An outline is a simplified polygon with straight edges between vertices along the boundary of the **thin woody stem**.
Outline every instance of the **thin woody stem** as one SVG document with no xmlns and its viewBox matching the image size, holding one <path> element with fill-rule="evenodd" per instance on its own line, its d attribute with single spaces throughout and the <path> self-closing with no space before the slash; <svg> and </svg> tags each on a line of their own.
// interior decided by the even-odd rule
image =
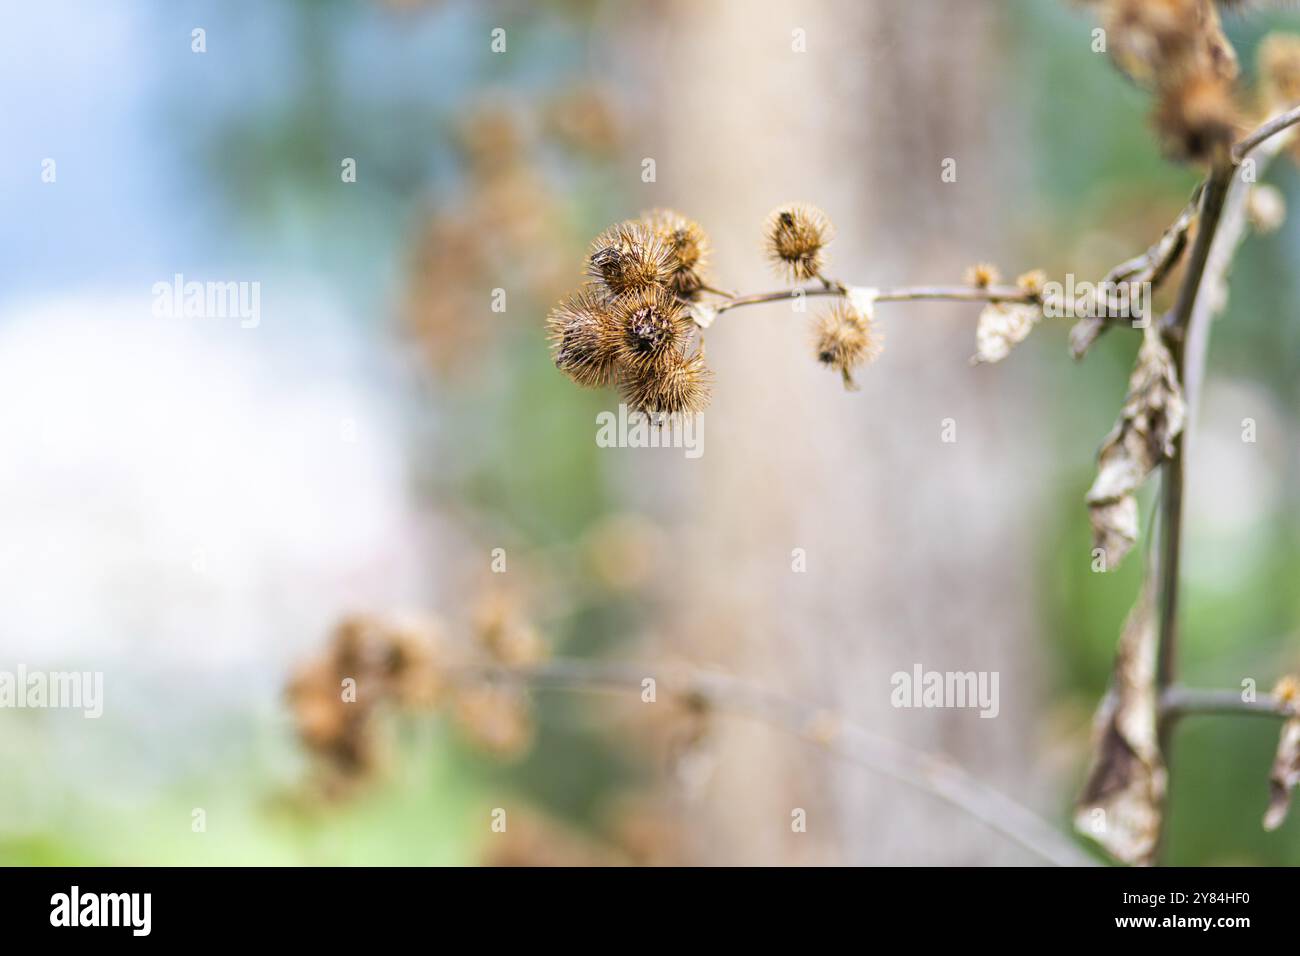
<svg viewBox="0 0 1300 956">
<path fill-rule="evenodd" d="M 1176 657 L 1185 460 L 1183 453 L 1185 435 L 1175 438 L 1173 455 L 1163 466 L 1161 505 L 1163 541 L 1162 547 L 1156 687 L 1162 690 L 1173 682 Z M 1188 388 L 1186 344 L 1206 268 L 1235 171 L 1231 164 L 1224 163 L 1214 167 L 1203 191 L 1197 234 L 1174 309 L 1166 317 L 1167 340 L 1187 407 L 1193 405 L 1198 397 Z M 1199 368 L 1194 377 L 1199 381 Z"/>
<path fill-rule="evenodd" d="M 941 301 L 1038 303 L 1037 295 L 1014 286 L 992 286 L 983 288 L 972 286 L 917 286 L 879 290 L 875 302 L 898 302 L 927 300 Z M 823 284 L 731 297 L 714 306 L 718 314 L 738 307 L 782 301 L 801 296 L 844 296 L 846 291 L 843 285 L 832 280 L 823 280 Z"/>
<path fill-rule="evenodd" d="M 1260 149 L 1262 166 L 1285 144 L 1275 134 L 1300 121 L 1300 108 L 1276 118 L 1240 142 L 1231 155 L 1214 166 L 1204 188 L 1196 237 L 1176 304 L 1163 322 L 1165 338 L 1175 362 L 1187 412 L 1183 431 L 1174 442 L 1174 453 L 1162 467 L 1162 522 L 1161 599 L 1158 623 L 1156 688 L 1161 701 L 1158 726 L 1160 749 L 1168 766 L 1175 719 L 1183 713 L 1218 712 L 1275 713 L 1279 716 L 1291 716 L 1285 711 L 1234 701 L 1223 693 L 1174 690 L 1179 629 L 1179 560 L 1182 548 L 1183 504 L 1187 449 L 1206 363 L 1210 325 L 1223 298 L 1220 294 L 1247 226 L 1245 205 L 1250 185 L 1236 179 L 1237 162 L 1250 150 Z"/>
<path fill-rule="evenodd" d="M 1206 275 L 1206 268 L 1237 168 L 1230 162 L 1221 162 L 1213 168 L 1202 191 L 1197 233 L 1174 308 L 1163 319 L 1164 340 L 1170 350 L 1189 413 L 1196 401 L 1201 368 L 1189 369 L 1187 341 L 1204 331 L 1193 327 L 1210 319 L 1207 309 L 1198 308 Z M 1175 438 L 1172 455 L 1163 463 L 1160 499 L 1161 532 L 1159 568 L 1155 689 L 1160 701 L 1175 680 L 1178 637 L 1186 438 L 1187 422 L 1182 433 Z M 1169 767 L 1174 722 L 1164 710 L 1157 715 L 1157 742 L 1165 763 Z M 1167 805 L 1161 814 L 1156 855 L 1164 848 L 1164 824 L 1169 812 Z M 1205 358 L 1204 349 L 1191 350 L 1192 360 L 1200 364 Z"/>
<path fill-rule="evenodd" d="M 1235 163 L 1240 163 L 1246 156 L 1250 152 L 1266 140 L 1284 131 L 1300 122 L 1300 106 L 1296 106 L 1274 117 L 1243 138 L 1233 147 L 1232 158 Z"/>
<path fill-rule="evenodd" d="M 708 284 L 700 284 L 700 290 L 729 299 L 736 297 L 736 293 L 720 289 Z"/>
<path fill-rule="evenodd" d="M 1188 233 L 1199 212 L 1204 185 L 1203 181 L 1196 189 L 1191 200 L 1173 224 L 1165 230 L 1160 239 L 1140 255 L 1127 260 L 1111 269 L 1102 281 L 1106 286 L 1123 283 L 1150 284 L 1151 290 L 1159 287 L 1182 256 L 1188 243 Z M 1101 335 L 1116 324 L 1117 317 L 1105 315 L 1085 316 L 1070 332 L 1070 350 L 1074 358 L 1081 359 Z"/>
<path fill-rule="evenodd" d="M 973 817 L 1048 862 L 1060 866 L 1092 865 L 1093 861 L 1057 829 L 1030 810 L 972 776 L 947 758 L 913 749 L 830 714 L 820 708 L 772 692 L 744 680 L 720 673 L 647 666 L 633 663 L 566 659 L 556 659 L 531 667 L 490 665 L 470 670 L 467 677 L 519 681 L 535 689 L 641 695 L 647 678 L 656 678 L 656 692 L 670 694 L 680 700 L 701 702 L 716 711 L 761 722 L 821 747 L 838 758 L 876 772 L 930 794 Z"/>
<path fill-rule="evenodd" d="M 1185 716 L 1204 715 L 1230 715 L 1259 716 L 1287 719 L 1300 715 L 1296 703 L 1271 694 L 1262 695 L 1251 701 L 1244 700 L 1239 690 L 1196 689 L 1176 686 L 1171 686 L 1163 692 L 1160 702 L 1161 719 L 1172 721 Z"/>
</svg>

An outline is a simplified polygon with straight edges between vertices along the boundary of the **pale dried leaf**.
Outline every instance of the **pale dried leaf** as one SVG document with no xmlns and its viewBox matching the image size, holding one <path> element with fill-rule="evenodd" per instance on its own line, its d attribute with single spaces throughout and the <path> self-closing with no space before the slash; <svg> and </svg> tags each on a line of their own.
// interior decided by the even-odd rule
<svg viewBox="0 0 1300 956">
<path fill-rule="evenodd" d="M 1157 466 L 1173 454 L 1174 442 L 1184 425 L 1186 411 L 1172 356 L 1152 328 L 1148 328 L 1139 351 L 1120 418 L 1104 442 L 1098 457 L 1098 474 L 1086 496 L 1094 532 L 1094 548 L 1103 548 L 1107 554 L 1106 570 L 1114 569 L 1135 540 L 1137 531 L 1137 509 L 1133 494 Z"/>
<path fill-rule="evenodd" d="M 1158 286 L 1182 257 L 1197 218 L 1202 187 L 1198 187 L 1191 201 L 1175 221 L 1144 254 L 1119 264 L 1107 273 L 1100 285 L 1110 287 L 1123 283 Z M 1082 316 L 1070 331 L 1069 338 L 1072 356 L 1077 360 L 1082 358 L 1099 336 L 1121 320 L 1132 324 L 1134 316 L 1126 309 L 1123 314 L 1113 316 L 1096 294 L 1096 287 L 1091 288 L 1092 295 L 1076 296 L 1074 315 Z M 1063 306 L 1065 302 L 1053 300 L 1051 306 Z"/>
<path fill-rule="evenodd" d="M 1157 634 L 1153 579 L 1149 577 L 1125 624 L 1115 662 L 1111 685 L 1096 714 L 1093 762 L 1075 810 L 1075 828 L 1095 840 L 1114 858 L 1129 864 L 1149 864 L 1157 847 L 1168 775 L 1158 745 L 1156 671 Z"/>
<path fill-rule="evenodd" d="M 998 362 L 1005 358 L 1013 348 L 1028 336 L 1043 315 L 1039 306 L 1026 304 L 990 303 L 980 314 L 976 331 L 977 351 L 972 360 L 973 364 Z"/>
<path fill-rule="evenodd" d="M 868 287 L 848 287 L 846 295 L 847 301 L 850 309 L 857 315 L 869 321 L 874 319 L 876 301 L 879 295 L 879 289 Z"/>
<path fill-rule="evenodd" d="M 1246 206 L 1246 215 L 1251 226 L 1259 233 L 1266 234 L 1275 232 L 1285 223 L 1286 211 L 1286 201 L 1283 193 L 1277 187 L 1267 184 L 1258 184 L 1251 189 L 1247 197 Z"/>
<path fill-rule="evenodd" d="M 1269 780 L 1270 800 L 1263 822 L 1264 829 L 1270 831 L 1277 829 L 1285 821 L 1290 805 L 1292 792 L 1300 780 L 1300 718 L 1290 718 L 1283 726 Z"/>
<path fill-rule="evenodd" d="M 717 309 L 713 306 L 703 303 L 693 303 L 688 307 L 688 312 L 691 318 L 699 329 L 708 329 L 717 317 Z"/>
<path fill-rule="evenodd" d="M 1077 292 L 1069 306 L 1069 313 L 1081 317 L 1071 329 L 1069 335 L 1071 355 L 1076 360 L 1081 359 L 1100 336 L 1117 322 L 1118 317 L 1112 314 L 1107 299 L 1099 294 L 1098 286 L 1087 286 L 1084 290 Z M 1128 280 L 1130 273 L 1112 270 L 1102 282 L 1120 283 Z M 1068 303 L 1061 303 L 1063 309 Z"/>
<path fill-rule="evenodd" d="M 1082 358 L 1096 340 L 1107 328 L 1107 319 L 1100 316 L 1085 316 L 1077 321 L 1070 331 L 1069 336 L 1070 351 L 1073 358 L 1077 360 Z"/>
<path fill-rule="evenodd" d="M 1135 543 L 1138 535 L 1138 508 L 1136 499 L 1131 495 L 1125 495 L 1117 499 L 1090 507 L 1090 517 L 1093 533 L 1094 547 L 1102 550 L 1104 557 L 1104 570 L 1117 567 Z"/>
</svg>

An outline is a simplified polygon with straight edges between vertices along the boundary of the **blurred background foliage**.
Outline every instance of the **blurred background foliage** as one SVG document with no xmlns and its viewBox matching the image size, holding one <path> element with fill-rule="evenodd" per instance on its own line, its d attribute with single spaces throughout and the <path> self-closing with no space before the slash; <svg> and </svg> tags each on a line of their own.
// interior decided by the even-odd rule
<svg viewBox="0 0 1300 956">
<path fill-rule="evenodd" d="M 151 5 L 105 35 L 113 60 L 136 63 L 142 109 L 100 134 L 149 145 L 152 188 L 129 187 L 132 208 L 91 206 L 125 222 L 121 243 L 69 252 L 98 276 L 195 273 L 255 262 L 266 271 L 319 276 L 364 337 L 389 344 L 399 356 L 413 495 L 436 504 L 481 554 L 497 541 L 547 567 L 546 584 L 572 596 L 544 607 L 538 620 L 556 654 L 592 655 L 630 649 L 655 620 L 646 571 L 617 586 L 591 587 L 587 556 L 603 547 L 611 521 L 635 520 L 644 501 L 575 422 L 591 422 L 608 398 L 573 388 L 546 361 L 541 320 L 553 299 L 573 283 L 589 236 L 636 210 L 638 111 L 670 110 L 604 70 L 601 32 L 627 28 L 609 4 L 298 0 L 269 5 Z M 199 863 L 471 863 L 493 860 L 483 809 L 517 795 L 536 808 L 538 838 L 507 862 L 653 859 L 644 842 L 657 812 L 653 761 L 610 742 L 626 726 L 581 700 L 546 694 L 538 698 L 536 746 L 514 763 L 493 762 L 438 721 L 398 721 L 394 758 L 381 781 L 342 804 L 314 803 L 296 793 L 307 768 L 272 682 L 260 706 L 225 716 L 188 758 L 151 750 L 141 727 L 104 718 L 113 744 L 76 747 L 79 722 L 55 713 L 6 713 L 0 720 L 0 862 L 8 864 Z M 1249 237 L 1236 267 L 1229 306 L 1215 330 L 1194 470 L 1183 667 L 1189 684 L 1231 686 L 1250 676 L 1264 689 L 1300 663 L 1300 455 L 1300 316 L 1296 313 L 1300 220 L 1293 216 L 1278 234 Z M 1146 247 L 1183 207 L 1198 177 L 1163 160 L 1146 125 L 1147 100 L 1087 47 L 1088 15 L 1061 3 L 1015 0 L 1001 7 L 997 42 L 1004 97 L 988 104 L 988 121 L 1028 144 L 1030 174 L 997 181 L 999 218 L 987 228 L 1010 234 L 1027 264 L 1092 276 Z M 1113 424 L 1137 341 L 1110 334 L 1077 366 L 1068 357 L 1062 330 L 1047 326 L 995 371 L 1051 418 L 1055 467 L 1040 522 L 1038 590 L 1016 598 L 1035 602 L 1057 710 L 1051 727 L 1081 736 L 1106 685 L 1119 628 L 1141 580 L 1137 553 L 1116 575 L 1091 574 L 1085 493 L 1095 469 L 1089 454 Z M 1191 719 L 1180 731 L 1173 762 L 1171 864 L 1300 864 L 1296 819 L 1271 836 L 1259 827 L 1277 728 L 1267 720 Z M 5 278 L 12 296 L 67 286 L 76 269 L 16 255 Z M 1272 28 L 1298 29 L 1295 14 L 1234 19 L 1227 26 L 1249 74 L 1257 41 Z M 1262 405 L 1261 440 L 1288 450 L 1264 461 L 1236 438 L 1241 418 Z M 47 213 L 21 193 L 16 213 L 70 231 L 77 212 Z M 51 15 L 27 13 L 4 45 L 53 29 Z M 1295 166 L 1283 160 L 1268 175 L 1300 210 Z M 85 763 L 118 767 L 113 791 L 84 786 Z M 510 56 L 490 53 L 490 29 L 508 20 Z M 187 37 L 195 22 L 207 28 L 209 54 L 191 55 Z M 358 183 L 340 188 L 339 160 L 357 157 Z M 169 244 L 143 239 L 157 220 L 174 220 Z M 207 838 L 192 835 L 187 821 L 199 805 L 209 817 Z M 489 309 L 494 287 L 509 295 L 504 315 Z M 118 14 L 98 5 L 87 29 Z M 441 585 L 435 598 L 456 602 L 456 585 Z M 1062 823 L 1074 794 L 1058 795 Z"/>
</svg>

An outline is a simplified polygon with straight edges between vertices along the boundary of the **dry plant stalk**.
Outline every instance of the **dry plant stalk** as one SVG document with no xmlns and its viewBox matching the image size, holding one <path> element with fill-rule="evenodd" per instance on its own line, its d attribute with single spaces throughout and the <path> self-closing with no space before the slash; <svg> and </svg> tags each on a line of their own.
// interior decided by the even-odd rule
<svg viewBox="0 0 1300 956">
<path fill-rule="evenodd" d="M 1117 422 L 1100 450 L 1097 478 L 1087 496 L 1102 570 L 1112 570 L 1137 540 L 1136 490 L 1156 471 L 1161 472 L 1159 540 L 1151 542 L 1146 577 L 1120 639 L 1111 687 L 1097 712 L 1094 761 L 1076 808 L 1075 825 L 1118 861 L 1141 865 L 1157 861 L 1164 828 L 1172 728 L 1187 715 L 1253 714 L 1285 719 L 1271 778 L 1265 828 L 1281 825 L 1300 775 L 1300 681 L 1285 677 L 1271 695 L 1245 701 L 1235 691 L 1188 689 L 1175 683 L 1185 430 L 1203 372 L 1208 324 L 1219 307 L 1234 253 L 1247 227 L 1276 228 L 1283 214 L 1278 196 L 1242 180 L 1241 166 L 1257 170 L 1289 143 L 1300 113 L 1300 38 L 1274 35 L 1260 48 L 1261 82 L 1254 104 L 1244 104 L 1237 88 L 1237 59 L 1220 26 L 1218 7 L 1212 0 L 1084 0 L 1098 9 L 1116 66 L 1154 96 L 1153 125 L 1171 158 L 1203 164 L 1209 171 L 1186 209 L 1146 252 L 1113 268 L 1105 280 L 1159 284 L 1181 263 L 1185 267 L 1174 308 L 1164 316 L 1116 315 L 1107 303 L 1092 301 L 1070 334 L 1071 352 L 1081 359 L 1102 332 L 1121 326 L 1141 328 L 1142 342 Z M 804 203 L 788 203 L 771 212 L 764 227 L 767 252 L 776 269 L 799 287 L 743 295 L 720 292 L 708 275 L 710 240 L 698 223 L 672 210 L 656 210 L 606 229 L 594 242 L 587 260 L 588 283 L 552 310 L 547 321 L 556 366 L 581 387 L 617 386 L 630 407 L 652 415 L 695 413 L 707 406 L 712 379 L 705 360 L 704 333 L 721 315 L 738 308 L 808 296 L 833 299 L 811 329 L 812 356 L 853 388 L 854 375 L 882 352 L 876 306 L 929 299 L 980 303 L 974 362 L 999 362 L 1037 326 L 1053 304 L 1043 272 L 1028 271 L 1012 285 L 1001 285 L 995 267 L 975 265 L 961 285 L 880 288 L 847 284 L 826 274 L 833 227 L 825 212 Z M 535 631 L 501 609 L 487 609 L 475 621 L 480 659 L 438 650 L 433 628 L 419 632 L 380 618 L 345 620 L 322 658 L 304 667 L 289 691 L 302 739 L 337 779 L 361 778 L 377 764 L 375 716 L 384 707 L 423 711 L 448 702 L 451 715 L 482 746 L 503 756 L 519 752 L 531 738 L 529 688 L 636 692 L 649 668 L 585 661 L 545 660 Z M 689 674 L 674 682 L 700 737 L 713 710 L 751 716 L 798 734 L 835 754 L 937 795 L 1053 863 L 1087 863 L 1054 827 L 939 757 L 914 752 L 824 713 L 720 674 Z M 361 673 L 371 693 L 365 701 L 339 702 L 339 682 Z"/>
<path fill-rule="evenodd" d="M 1253 188 L 1259 168 L 1287 143 L 1300 116 L 1300 37 L 1272 35 L 1260 48 L 1261 81 L 1252 103 L 1240 95 L 1236 54 L 1221 28 L 1219 7 L 1245 5 L 1207 0 L 1084 0 L 1097 9 L 1114 65 L 1153 96 L 1152 126 L 1170 159 L 1201 164 L 1209 171 L 1184 212 L 1146 252 L 1113 268 L 1103 282 L 1159 285 L 1181 262 L 1185 267 L 1174 308 L 1163 317 L 1117 312 L 1109 302 L 1089 300 L 1070 336 L 1071 352 L 1080 359 L 1100 334 L 1121 324 L 1141 329 L 1143 338 L 1118 421 L 1099 452 L 1097 477 L 1086 497 L 1094 533 L 1094 569 L 1113 570 L 1138 539 L 1137 491 L 1156 470 L 1161 472 L 1159 551 L 1120 642 L 1111 689 L 1097 716 L 1097 753 L 1076 814 L 1076 825 L 1122 863 L 1149 863 L 1157 859 L 1163 830 L 1168 754 L 1174 720 L 1205 702 L 1175 686 L 1185 427 L 1202 376 L 1208 323 L 1222 303 L 1227 273 L 1246 226 L 1275 229 L 1284 214 L 1278 192 Z M 668 251 L 671 244 L 657 222 L 678 222 L 702 248 L 708 244 L 700 227 L 679 214 L 657 211 L 609 230 L 595 241 L 589 262 L 593 285 L 579 293 L 582 313 L 564 304 L 549 316 L 557 366 L 581 386 L 620 382 L 630 406 L 647 414 L 698 412 L 709 396 L 702 336 L 718 317 L 734 308 L 805 296 L 832 296 L 837 301 L 815 321 L 813 355 L 853 388 L 854 373 L 881 352 L 875 312 L 878 303 L 941 299 L 986 302 L 977 322 L 975 363 L 998 362 L 1029 335 L 1054 305 L 1041 272 L 1025 273 L 1013 287 L 1001 287 L 996 268 L 983 264 L 970 269 L 965 287 L 880 288 L 851 285 L 826 275 L 826 247 L 834 232 L 829 217 L 813 206 L 791 202 L 774 211 L 763 226 L 769 259 L 787 279 L 814 284 L 778 292 L 736 295 L 717 292 L 693 261 L 690 284 L 674 278 L 687 265 Z M 1278 825 L 1300 774 L 1300 732 L 1288 689 L 1263 711 L 1289 717 L 1280 745 L 1267 826 Z M 652 357 L 637 364 L 605 342 L 621 341 Z M 660 318 L 652 323 L 639 311 L 649 301 Z M 608 374 L 586 374 L 594 366 Z"/>
</svg>

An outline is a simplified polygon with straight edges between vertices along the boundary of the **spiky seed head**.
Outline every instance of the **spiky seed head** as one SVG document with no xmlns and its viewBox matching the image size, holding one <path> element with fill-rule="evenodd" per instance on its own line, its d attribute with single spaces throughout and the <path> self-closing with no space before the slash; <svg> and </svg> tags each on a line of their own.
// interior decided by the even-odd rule
<svg viewBox="0 0 1300 956">
<path fill-rule="evenodd" d="M 825 264 L 825 246 L 833 237 L 833 227 L 828 217 L 817 207 L 800 203 L 790 203 L 779 207 L 770 214 L 765 225 L 766 251 L 777 269 L 795 280 L 804 280 L 818 277 Z"/>
<path fill-rule="evenodd" d="M 659 287 L 644 287 L 619 298 L 612 303 L 611 310 L 617 332 L 614 342 L 615 358 L 622 368 L 635 372 L 661 364 L 683 349 L 692 324 L 680 301 L 670 290 Z"/>
<path fill-rule="evenodd" d="M 1265 105 L 1270 111 L 1283 109 L 1300 102 L 1300 36 L 1289 34 L 1274 33 L 1267 36 L 1261 43 L 1257 57 Z"/>
<path fill-rule="evenodd" d="M 527 695 L 515 685 L 484 683 L 458 688 L 451 702 L 451 714 L 460 731 L 470 742 L 498 758 L 509 759 L 519 756 L 530 745 L 535 733 L 532 715 Z"/>
<path fill-rule="evenodd" d="M 671 282 L 674 271 L 673 257 L 669 248 L 643 223 L 631 220 L 615 225 L 601 233 L 593 243 L 588 260 L 588 271 L 591 277 L 602 284 L 614 297 L 652 286 L 666 286 Z"/>
<path fill-rule="evenodd" d="M 1047 274 L 1042 269 L 1035 269 L 1022 274 L 1016 280 L 1017 288 L 1036 299 L 1041 299 L 1047 280 Z"/>
<path fill-rule="evenodd" d="M 1203 16 L 1203 0 L 1105 0 L 1102 6 L 1101 21 L 1108 37 L 1110 55 L 1118 67 L 1137 83 L 1149 87 L 1178 70 L 1194 58 L 1197 47 L 1198 32 Z"/>
<path fill-rule="evenodd" d="M 699 224 L 671 209 L 656 209 L 643 215 L 643 221 L 655 236 L 669 248 L 673 258 L 673 274 L 669 286 L 680 298 L 691 300 L 697 296 L 704 282 L 703 275 L 710 251 L 710 244 L 707 235 Z"/>
<path fill-rule="evenodd" d="M 814 343 L 816 359 L 827 367 L 840 372 L 846 389 L 856 388 L 852 375 L 855 369 L 874 360 L 881 351 L 881 339 L 870 318 L 855 310 L 846 301 L 838 301 L 817 317 Z"/>
<path fill-rule="evenodd" d="M 981 263 L 968 268 L 965 275 L 966 283 L 981 289 L 986 289 L 998 282 L 1000 278 L 1000 272 L 996 266 L 988 263 Z"/>
<path fill-rule="evenodd" d="M 1211 159 L 1229 147 L 1236 135 L 1237 113 L 1229 83 L 1210 73 L 1200 73 L 1175 86 L 1162 91 L 1152 120 L 1167 154 L 1173 159 L 1198 161 Z"/>
<path fill-rule="evenodd" d="M 494 661 L 511 666 L 523 667 L 538 664 L 546 655 L 546 649 L 538 632 L 523 615 L 514 596 L 500 590 L 491 590 L 484 595 L 474 610 L 473 625 L 474 637 Z"/>
<path fill-rule="evenodd" d="M 1273 690 L 1273 695 L 1285 703 L 1295 703 L 1300 697 L 1300 681 L 1294 675 L 1284 675 L 1277 683 Z"/>
<path fill-rule="evenodd" d="M 601 387 L 609 384 L 613 379 L 617 364 L 618 324 L 602 296 L 588 288 L 571 295 L 552 309 L 546 323 L 556 367 L 582 387 Z"/>
<path fill-rule="evenodd" d="M 689 355 L 673 352 L 657 365 L 644 367 L 638 371 L 628 370 L 625 374 L 622 383 L 623 398 L 630 408 L 654 416 L 699 413 L 709 403 L 711 374 L 701 350 Z"/>
</svg>

